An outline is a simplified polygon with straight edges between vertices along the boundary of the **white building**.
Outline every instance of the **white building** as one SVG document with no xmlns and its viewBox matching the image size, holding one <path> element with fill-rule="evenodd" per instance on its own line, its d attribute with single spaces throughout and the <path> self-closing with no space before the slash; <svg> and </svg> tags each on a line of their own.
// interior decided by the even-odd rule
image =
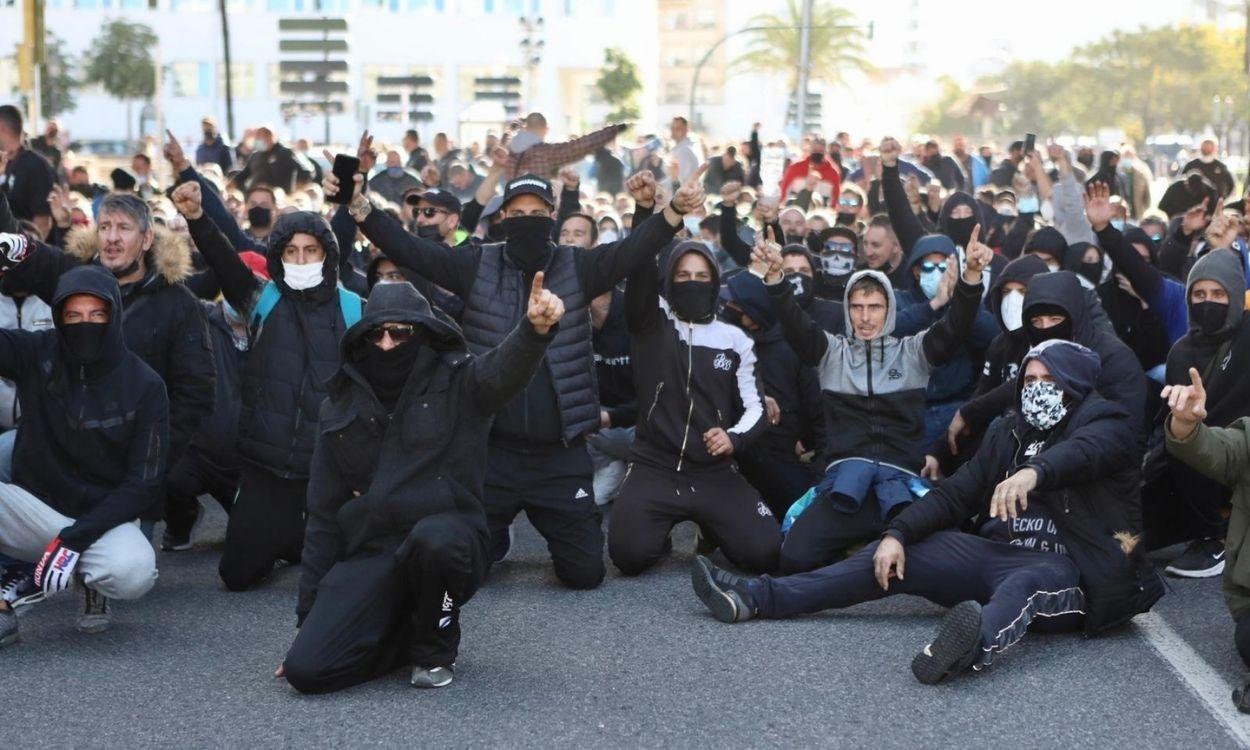
<svg viewBox="0 0 1250 750">
<path fill-rule="evenodd" d="M 415 124 L 427 144 L 435 131 L 469 139 L 479 137 L 486 121 L 497 127 L 503 111 L 498 102 L 478 101 L 476 78 L 519 77 L 524 108 L 544 112 L 555 136 L 581 133 L 602 125 L 608 110 L 594 86 L 606 47 L 620 46 L 638 66 L 644 89 L 637 98 L 643 109 L 642 123 L 653 121 L 657 67 L 655 0 L 229 0 L 235 130 L 267 122 L 289 137 L 324 138 L 324 122 L 320 115 L 282 119 L 282 100 L 292 98 L 280 92 L 280 61 L 292 56 L 279 53 L 279 18 L 346 18 L 347 61 L 345 111 L 330 118 L 331 142 L 353 143 L 363 123 L 383 139 L 396 141 L 406 125 L 378 120 L 377 76 L 430 76 L 431 119 Z M 166 72 L 162 99 L 165 123 L 178 137 L 197 139 L 202 116 L 209 115 L 226 124 L 222 33 L 217 0 L 47 0 L 46 25 L 76 58 L 88 49 L 104 23 L 119 16 L 150 26 L 159 38 L 158 58 Z M 79 91 L 76 111 L 58 117 L 73 138 L 87 140 L 124 138 L 127 106 L 95 89 Z M 20 2 L 0 0 L 0 49 L 7 53 L 20 41 L 23 29 Z M 545 42 L 539 65 L 528 69 L 522 49 L 521 17 L 545 21 L 536 36 Z M 16 99 L 17 76 L 13 59 L 0 57 L 0 100 Z M 142 106 L 133 106 L 132 116 L 137 122 Z"/>
</svg>

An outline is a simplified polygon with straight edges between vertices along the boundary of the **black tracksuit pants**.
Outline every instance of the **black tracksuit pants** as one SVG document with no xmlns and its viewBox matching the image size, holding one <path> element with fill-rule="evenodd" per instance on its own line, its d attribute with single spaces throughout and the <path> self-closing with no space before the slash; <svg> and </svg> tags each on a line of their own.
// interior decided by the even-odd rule
<svg viewBox="0 0 1250 750">
<path fill-rule="evenodd" d="M 1227 532 L 1228 521 L 1225 512 L 1228 508 L 1231 494 L 1229 489 L 1177 461 L 1170 459 L 1167 469 L 1143 485 L 1141 495 L 1145 537 L 1147 549 L 1157 549 L 1174 544 L 1205 538 L 1223 539 Z"/>
<path fill-rule="evenodd" d="M 1080 573 L 1074 562 L 1064 555 L 1030 550 L 967 533 L 943 531 L 905 547 L 904 579 L 892 578 L 887 592 L 875 581 L 873 557 L 879 542 L 874 542 L 856 554 L 836 564 L 794 576 L 753 578 L 748 585 L 764 618 L 781 618 L 850 606 L 896 594 L 913 594 L 947 607 L 972 599 L 983 605 L 981 629 L 982 665 L 1018 641 L 1032 624 L 1051 632 L 1074 630 L 1082 626 L 1084 597 L 1079 585 Z"/>
<path fill-rule="evenodd" d="M 609 554 L 615 566 L 625 575 L 637 575 L 657 563 L 669 550 L 669 534 L 675 525 L 683 521 L 695 521 L 706 538 L 718 545 L 735 566 L 755 574 L 775 570 L 781 539 L 779 522 L 760 498 L 759 493 L 744 480 L 733 463 L 695 472 L 661 468 L 635 461 L 631 465 L 614 501 L 609 531 Z"/>
<path fill-rule="evenodd" d="M 844 558 L 849 547 L 870 541 L 880 536 L 885 527 L 880 515 L 880 507 L 873 492 L 869 492 L 857 511 L 851 514 L 838 510 L 832 502 L 818 499 L 810 505 L 797 517 L 787 533 L 781 548 L 778 572 L 782 575 L 790 575 L 822 568 Z"/>
<path fill-rule="evenodd" d="M 511 546 L 510 526 L 518 513 L 524 510 L 529 521 L 546 540 L 557 578 L 566 586 L 577 589 L 593 589 L 601 583 L 605 575 L 601 514 L 595 502 L 593 485 L 594 469 L 584 441 L 579 439 L 568 445 L 541 445 L 523 449 L 517 446 L 505 446 L 492 442 L 489 450 L 484 499 L 492 546 L 491 560 L 498 563 L 506 556 Z"/>
<path fill-rule="evenodd" d="M 238 489 L 240 474 L 238 469 L 226 470 L 208 460 L 200 450 L 191 445 L 184 453 L 181 459 L 169 471 L 166 481 L 165 519 L 168 530 L 177 537 L 184 537 L 189 534 L 199 514 L 198 496 L 205 493 L 209 494 L 229 513 L 232 508 Z"/>
<path fill-rule="evenodd" d="M 456 661 L 461 633 L 458 613 L 484 580 L 488 567 L 488 549 L 483 534 L 452 514 L 440 514 L 420 520 L 396 553 L 355 557 L 335 564 L 318 585 L 316 599 L 283 663 L 287 681 L 302 693 L 319 693 L 335 691 L 371 680 L 405 664 L 424 668 L 449 667 Z"/>
<path fill-rule="evenodd" d="M 245 464 L 241 472 L 238 495 L 230 511 L 223 554 L 219 566 L 219 576 L 230 591 L 242 591 L 258 583 L 271 573 L 275 564 L 279 559 L 298 564 L 302 553 L 305 519 L 307 479 L 283 479 L 261 468 Z"/>
<path fill-rule="evenodd" d="M 759 493 L 776 518 L 782 519 L 792 504 L 804 495 L 818 479 L 809 465 L 802 463 L 792 449 L 787 450 L 778 446 L 764 445 L 758 443 L 737 457 L 740 473 Z"/>
</svg>

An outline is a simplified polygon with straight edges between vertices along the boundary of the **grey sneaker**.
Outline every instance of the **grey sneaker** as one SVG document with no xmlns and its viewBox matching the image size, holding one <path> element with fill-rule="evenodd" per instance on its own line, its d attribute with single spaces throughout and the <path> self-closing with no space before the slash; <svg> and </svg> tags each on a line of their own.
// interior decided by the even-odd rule
<svg viewBox="0 0 1250 750">
<path fill-rule="evenodd" d="M 411 677 L 411 685 L 418 688 L 440 688 L 448 686 L 452 683 L 454 676 L 453 667 L 436 667 L 430 668 L 414 667 Z"/>
<path fill-rule="evenodd" d="M 691 574 L 691 582 L 696 594 L 717 620 L 727 623 L 742 622 L 753 618 L 757 612 L 756 604 L 746 585 L 747 579 L 717 567 L 706 557 L 697 554 L 692 565 Z"/>
<path fill-rule="evenodd" d="M 108 598 L 91 588 L 83 585 L 84 601 L 84 610 L 77 623 L 77 628 L 80 632 L 93 634 L 102 632 L 108 629 L 112 623 L 109 613 L 109 602 Z"/>
<path fill-rule="evenodd" d="M 7 606 L 3 609 L 0 609 L 0 648 L 11 645 L 19 640 L 18 619 L 15 611 L 11 606 Z"/>
</svg>

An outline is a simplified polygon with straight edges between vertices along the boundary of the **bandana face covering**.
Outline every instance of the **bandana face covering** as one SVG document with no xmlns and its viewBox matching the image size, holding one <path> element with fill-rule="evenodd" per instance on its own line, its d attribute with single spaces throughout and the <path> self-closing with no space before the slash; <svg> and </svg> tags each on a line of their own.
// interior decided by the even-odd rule
<svg viewBox="0 0 1250 750">
<path fill-rule="evenodd" d="M 1025 386 L 1021 393 L 1021 408 L 1023 417 L 1028 424 L 1039 430 L 1048 431 L 1060 422 L 1067 414 L 1067 408 L 1064 402 L 1064 394 L 1055 383 L 1047 381 L 1036 381 Z"/>
</svg>

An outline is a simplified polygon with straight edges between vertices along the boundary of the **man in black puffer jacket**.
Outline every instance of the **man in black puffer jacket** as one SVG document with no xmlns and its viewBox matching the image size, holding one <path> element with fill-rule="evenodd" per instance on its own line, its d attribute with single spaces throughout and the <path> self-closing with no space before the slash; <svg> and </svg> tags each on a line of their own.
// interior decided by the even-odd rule
<svg viewBox="0 0 1250 750">
<path fill-rule="evenodd" d="M 1015 385 L 1017 410 L 996 420 L 976 456 L 953 476 L 891 520 L 882 538 L 847 560 L 812 572 L 780 578 L 742 579 L 697 557 L 691 576 L 696 592 L 718 619 L 734 623 L 754 617 L 779 618 L 843 607 L 900 593 L 922 596 L 950 609 L 936 636 L 912 661 L 912 671 L 921 682 L 931 684 L 969 668 L 981 669 L 1024 636 L 1031 624 L 1054 631 L 1083 629 L 1088 635 L 1104 632 L 1149 609 L 1163 593 L 1162 581 L 1152 570 L 1140 544 L 1141 521 L 1136 417 L 1093 391 L 1100 365 L 1097 354 L 1071 342 L 1049 341 L 1029 351 Z M 979 521 L 979 534 L 965 534 L 955 529 L 974 518 Z"/>
<path fill-rule="evenodd" d="M 527 384 L 537 368 L 564 310 L 559 297 L 544 289 L 541 271 L 532 282 L 525 317 L 497 348 L 477 357 L 469 353 L 460 330 L 408 283 L 379 284 L 370 295 L 367 315 L 344 334 L 341 347 L 342 366 L 332 380 L 321 414 L 308 496 L 309 517 L 297 611 L 299 632 L 279 671 L 301 692 L 328 692 L 369 680 L 407 662 L 414 666 L 411 682 L 416 687 L 443 687 L 451 682 L 460 639 L 459 612 L 484 579 L 490 564 L 488 528 L 483 503 L 488 435 L 493 414 Z"/>
<path fill-rule="evenodd" d="M 51 298 L 56 329 L 41 331 L 0 330 L 0 375 L 15 381 L 23 409 L 14 452 L 13 484 L 0 484 L 0 553 L 27 562 L 38 562 L 34 583 L 47 595 L 66 589 L 76 575 L 85 583 L 86 607 L 78 628 L 96 633 L 108 626 L 107 598 L 137 599 L 151 589 L 157 576 L 153 549 L 138 527 L 137 518 L 159 501 L 168 453 L 169 412 L 164 385 L 154 371 L 126 347 L 123 334 L 122 297 L 114 277 L 102 268 L 87 265 L 62 274 Z M 4 234 L 0 236 L 0 269 L 11 268 L 29 248 L 23 236 Z M 16 638 L 16 626 L 7 603 L 0 600 L 0 646 Z"/>
<path fill-rule="evenodd" d="M 250 324 L 252 341 L 243 374 L 239 434 L 240 459 L 244 462 L 238 495 L 231 512 L 219 573 L 228 590 L 244 590 L 266 577 L 279 559 L 298 563 L 303 541 L 305 497 L 319 409 L 326 394 L 325 383 L 338 369 L 340 361 L 338 345 L 343 332 L 360 317 L 363 302 L 354 294 L 338 287 L 338 245 L 327 221 L 313 213 L 299 212 L 282 216 L 272 229 L 267 257 L 270 283 L 259 281 L 203 209 L 200 183 L 192 181 L 179 185 L 172 197 L 176 207 L 185 216 L 195 245 L 215 272 L 227 302 Z"/>
<path fill-rule="evenodd" d="M 593 493 L 593 467 L 584 439 L 601 425 L 593 355 L 593 333 L 587 306 L 659 251 L 682 224 L 682 215 L 703 204 L 703 193 L 697 182 L 690 182 L 675 194 L 672 204 L 639 225 L 623 240 L 589 249 L 552 243 L 556 201 L 550 183 L 536 175 L 523 175 L 508 182 L 502 204 L 507 242 L 448 247 L 413 235 L 359 193 L 360 177 L 350 210 L 366 237 L 399 266 L 411 269 L 465 301 L 461 322 L 469 350 L 480 355 L 496 346 L 523 316 L 525 295 L 535 273 L 544 270 L 548 288 L 562 298 L 569 314 L 538 373 L 522 392 L 501 410 L 493 424 L 486 487 L 486 507 L 491 529 L 494 562 L 501 561 L 509 552 L 512 521 L 522 510 L 547 542 L 557 578 L 567 587 L 583 589 L 597 587 L 604 577 L 602 528 Z M 339 184 L 331 174 L 323 183 L 328 197 L 337 194 Z M 641 203 L 655 202 L 653 190 Z"/>
</svg>

